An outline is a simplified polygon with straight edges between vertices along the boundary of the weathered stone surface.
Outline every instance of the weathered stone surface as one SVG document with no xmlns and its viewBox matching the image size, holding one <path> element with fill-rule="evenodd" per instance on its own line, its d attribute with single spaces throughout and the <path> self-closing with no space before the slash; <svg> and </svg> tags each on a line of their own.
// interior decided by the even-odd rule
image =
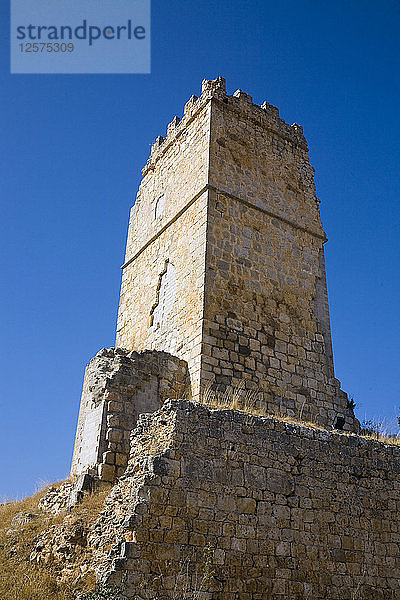
<svg viewBox="0 0 400 600">
<path fill-rule="evenodd" d="M 51 486 L 38 503 L 38 508 L 43 511 L 53 514 L 59 514 L 59 513 L 67 510 L 70 502 L 71 494 L 73 494 L 75 486 L 73 482 L 67 481 L 57 487 Z"/>
<path fill-rule="evenodd" d="M 37 514 L 25 512 L 18 512 L 13 518 L 11 524 L 11 528 L 7 531 L 8 535 L 17 534 L 22 530 L 23 530 L 24 526 L 34 519 L 37 518 Z"/>
<path fill-rule="evenodd" d="M 239 89 L 233 96 L 226 95 L 224 78 L 204 82 L 201 97 L 188 102 L 182 120 L 170 123 L 165 140 L 158 138 L 143 173 L 143 179 L 131 214 L 122 282 L 116 341 L 118 346 L 140 350 L 151 348 L 170 352 L 187 362 L 191 378 L 192 397 L 199 400 L 207 387 L 223 391 L 231 386 L 258 393 L 258 403 L 271 413 L 303 418 L 330 427 L 340 424 L 344 430 L 357 430 L 358 426 L 347 398 L 334 374 L 323 245 L 326 239 L 321 223 L 314 181 L 314 171 L 309 162 L 307 143 L 300 125 L 288 125 L 279 115 L 279 110 L 267 103 L 257 107 L 249 95 Z"/>
<path fill-rule="evenodd" d="M 105 481 L 113 481 L 124 472 L 129 452 L 129 436 L 140 413 L 156 411 L 167 397 L 176 398 L 184 396 L 189 387 L 186 363 L 164 352 L 155 352 L 149 351 L 141 353 L 114 348 L 101 350 L 91 362 L 86 369 L 71 470 L 71 476 L 77 476 L 87 473 L 94 475 Z"/>
<path fill-rule="evenodd" d="M 211 552 L 212 575 L 203 582 L 204 597 L 216 600 L 281 600 L 285 599 L 347 600 L 353 597 L 365 600 L 398 599 L 398 581 L 400 570 L 400 527 L 399 522 L 400 448 L 365 439 L 354 434 L 335 433 L 228 410 L 214 411 L 183 401 L 168 401 L 157 413 L 141 416 L 132 438 L 132 449 L 127 472 L 113 488 L 103 512 L 88 541 L 95 549 L 98 572 L 103 580 L 116 584 L 127 578 L 125 594 L 131 598 L 141 589 L 152 597 L 159 593 L 173 599 L 182 564 L 188 564 L 189 589 L 193 590 L 196 569 L 203 569 L 205 553 Z"/>
<path fill-rule="evenodd" d="M 183 119 L 173 118 L 165 139 L 159 137 L 153 145 L 130 221 L 122 283 L 117 332 L 117 348 L 99 352 L 86 371 L 72 470 L 72 475 L 87 474 L 115 484 L 95 525 L 84 537 L 102 583 L 124 585 L 126 597 L 167 598 L 189 597 L 217 600 L 397 600 L 400 575 L 400 531 L 399 527 L 400 448 L 362 438 L 352 406 L 334 374 L 323 245 L 325 241 L 307 145 L 301 125 L 288 126 L 272 104 L 254 105 L 251 96 L 240 90 L 228 96 L 223 78 L 203 82 L 201 98 L 193 97 L 186 103 Z M 203 405 L 169 398 L 188 398 L 204 403 L 208 392 L 230 390 L 239 395 L 235 405 L 272 415 L 266 418 L 231 410 L 210 411 Z M 282 421 L 287 416 L 314 423 L 313 428 Z"/>
</svg>

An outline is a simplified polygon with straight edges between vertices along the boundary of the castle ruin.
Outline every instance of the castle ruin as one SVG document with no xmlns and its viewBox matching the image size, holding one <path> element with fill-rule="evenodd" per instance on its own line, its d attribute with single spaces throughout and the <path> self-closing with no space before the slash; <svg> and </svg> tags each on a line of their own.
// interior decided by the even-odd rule
<svg viewBox="0 0 400 600">
<path fill-rule="evenodd" d="M 398 584 L 400 561 L 398 511 L 400 448 L 361 438 L 352 404 L 335 379 L 324 258 L 324 236 L 306 139 L 299 124 L 287 125 L 272 104 L 255 105 L 245 91 L 227 95 L 223 77 L 203 82 L 201 97 L 192 96 L 185 106 L 183 118 L 175 117 L 162 137 L 153 144 L 130 220 L 123 272 L 115 349 L 101 350 L 86 368 L 71 474 L 115 483 L 92 543 L 99 549 L 99 578 L 112 582 L 125 581 L 127 597 L 133 597 L 145 580 L 148 592 L 172 598 L 183 564 L 192 565 L 186 590 L 195 591 L 195 565 L 201 565 L 206 549 L 211 552 L 212 570 L 201 597 L 214 600 L 400 599 Z M 208 396 L 233 392 L 253 403 L 254 411 L 210 410 L 206 401 Z"/>
</svg>

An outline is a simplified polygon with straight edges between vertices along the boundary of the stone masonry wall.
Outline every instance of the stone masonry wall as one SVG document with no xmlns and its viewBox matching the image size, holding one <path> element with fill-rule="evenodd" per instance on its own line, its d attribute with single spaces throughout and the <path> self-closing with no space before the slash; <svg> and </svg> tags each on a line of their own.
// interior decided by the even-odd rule
<svg viewBox="0 0 400 600">
<path fill-rule="evenodd" d="M 188 402 L 169 401 L 155 414 L 141 416 L 132 438 L 132 450 L 126 473 L 114 487 L 89 542 L 96 550 L 98 575 L 104 580 L 115 583 L 125 581 L 126 597 L 180 597 L 179 593 L 203 592 L 199 597 L 217 600 L 392 600 L 399 599 L 400 551 L 400 448 L 369 440 L 353 434 L 340 434 L 228 410 L 214 411 Z M 209 576 L 203 580 L 204 568 Z"/>
<path fill-rule="evenodd" d="M 194 396 L 199 385 L 202 320 L 202 311 L 204 300 L 205 241 L 207 196 L 207 191 L 193 203 L 178 220 L 173 223 L 150 244 L 141 253 L 124 271 L 122 282 L 117 338 L 118 345 L 125 348 L 138 350 L 153 349 L 166 351 L 186 361 L 189 366 Z M 175 280 L 175 289 L 169 305 L 165 306 L 161 320 L 154 319 L 154 314 L 158 307 L 163 288 L 164 278 L 169 266 L 172 267 Z"/>
<path fill-rule="evenodd" d="M 303 231 L 223 194 L 211 193 L 209 203 L 209 215 L 210 223 L 208 231 L 206 284 L 208 291 L 205 303 L 204 339 L 202 369 L 203 386 L 208 380 L 214 382 L 213 387 L 222 390 L 229 386 L 245 388 L 260 393 L 260 401 L 268 413 L 298 417 L 328 426 L 352 430 L 357 428 L 352 409 L 334 374 L 325 276 L 321 240 Z"/>
<path fill-rule="evenodd" d="M 258 394 L 258 402 L 270 413 L 303 417 L 329 427 L 356 431 L 358 427 L 352 408 L 334 373 L 323 244 L 327 240 L 321 224 L 314 180 L 314 171 L 309 162 L 307 143 L 300 125 L 288 125 L 279 115 L 278 109 L 267 102 L 260 106 L 253 104 L 251 96 L 239 90 L 231 96 L 226 93 L 224 78 L 203 81 L 201 97 L 192 96 L 186 105 L 182 121 L 175 117 L 168 127 L 166 139 L 157 138 L 143 172 L 143 179 L 131 215 L 122 281 L 116 343 L 120 347 L 137 350 L 150 349 L 164 350 L 186 361 L 191 377 L 192 399 L 199 400 L 210 386 L 223 392 L 230 387 Z"/>
<path fill-rule="evenodd" d="M 190 370 L 193 395 L 198 396 L 201 346 L 202 310 L 204 299 L 204 284 L 207 198 L 206 186 L 208 178 L 210 105 L 205 91 L 201 98 L 192 97 L 186 104 L 182 121 L 176 116 L 168 126 L 166 139 L 159 137 L 154 144 L 147 164 L 143 170 L 143 177 L 135 204 L 131 211 L 125 261 L 123 270 L 116 342 L 117 346 L 135 350 L 154 349 L 170 352 L 187 362 Z M 160 321 L 153 318 L 162 293 L 163 277 L 169 265 L 173 268 L 175 280 L 175 292 Z"/>
<path fill-rule="evenodd" d="M 129 439 L 139 414 L 157 410 L 166 398 L 178 398 L 184 396 L 190 389 L 186 363 L 166 353 L 149 351 L 141 353 L 112 348 L 101 350 L 90 362 L 86 368 L 74 450 L 71 471 L 72 477 L 88 473 L 106 481 L 113 481 L 124 473 L 127 463 L 130 446 Z"/>
<path fill-rule="evenodd" d="M 352 430 L 358 428 L 353 412 L 334 372 L 323 246 L 326 239 L 321 223 L 314 181 L 314 171 L 309 162 L 307 143 L 299 125 L 288 126 L 280 117 L 278 109 L 266 103 L 261 107 L 254 105 L 250 96 L 240 90 L 233 95 L 213 99 L 211 113 L 210 186 L 206 257 L 206 285 L 202 382 L 211 381 L 218 390 L 233 386 L 262 392 L 262 402 L 267 412 L 304 418 L 328 426 Z"/>
</svg>

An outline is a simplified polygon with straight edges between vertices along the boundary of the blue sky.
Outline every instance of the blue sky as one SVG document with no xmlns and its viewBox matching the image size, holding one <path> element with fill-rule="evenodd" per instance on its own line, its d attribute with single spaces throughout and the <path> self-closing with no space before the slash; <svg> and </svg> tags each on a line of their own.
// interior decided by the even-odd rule
<svg viewBox="0 0 400 600">
<path fill-rule="evenodd" d="M 400 3 L 344 0 L 327 1 L 211 0 L 152 0 L 152 75 L 9 75 L 8 4 L 1 2 L 0 106 L 2 158 L 0 165 L 1 213 L 1 376 L 0 403 L 2 447 L 0 497 L 20 497 L 42 482 L 65 478 L 69 469 L 85 363 L 101 348 L 113 346 L 120 280 L 128 216 L 151 145 L 192 94 L 199 94 L 202 79 L 225 75 L 229 94 L 241 87 L 261 104 L 265 99 L 279 107 L 284 120 L 301 123 L 310 146 L 324 226 L 329 238 L 326 254 L 336 371 L 344 389 L 355 398 L 359 418 L 392 419 L 400 412 L 399 375 L 399 245 L 400 197 L 399 145 Z"/>
</svg>

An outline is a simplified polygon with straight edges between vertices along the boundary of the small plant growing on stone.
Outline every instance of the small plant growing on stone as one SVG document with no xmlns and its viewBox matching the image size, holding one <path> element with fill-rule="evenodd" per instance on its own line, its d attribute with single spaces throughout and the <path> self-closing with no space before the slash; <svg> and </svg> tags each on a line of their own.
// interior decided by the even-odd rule
<svg viewBox="0 0 400 600">
<path fill-rule="evenodd" d="M 361 574 L 361 578 L 357 585 L 355 589 L 352 593 L 351 600 L 356 600 L 359 598 L 359 594 L 361 590 L 361 587 L 365 578 L 366 573 L 365 569 Z"/>
<path fill-rule="evenodd" d="M 399 423 L 395 423 L 395 420 L 391 419 L 390 420 L 384 419 L 375 419 L 363 419 L 361 426 L 361 435 L 387 444 L 400 445 L 400 431 L 395 432 Z"/>
<path fill-rule="evenodd" d="M 356 406 L 356 404 L 352 395 L 347 401 L 347 408 L 350 409 L 354 410 L 354 409 Z"/>
<path fill-rule="evenodd" d="M 361 433 L 372 437 L 377 440 L 387 435 L 385 430 L 383 421 L 378 421 L 374 419 L 370 419 L 366 420 L 363 420 L 362 425 L 362 429 Z"/>
<path fill-rule="evenodd" d="M 214 575 L 213 561 L 214 551 L 209 544 L 204 550 L 202 559 L 199 564 L 194 565 L 193 561 L 188 558 L 181 561 L 179 570 L 176 576 L 174 587 L 169 596 L 173 600 L 200 600 L 205 592 Z M 143 579 L 134 597 L 134 600 L 160 600 L 165 596 L 152 593 L 148 591 L 148 583 Z M 160 574 L 153 577 L 153 584 L 155 583 L 162 588 L 165 587 L 166 577 L 160 568 Z M 85 598 L 81 600 L 103 600 L 102 597 Z M 164 571 L 167 573 L 171 566 L 167 562 L 164 566 Z M 114 598 L 109 599 L 114 600 Z"/>
<path fill-rule="evenodd" d="M 299 415 L 299 422 L 302 422 L 304 408 L 305 406 L 306 400 L 304 400 L 301 406 L 300 412 Z"/>
<path fill-rule="evenodd" d="M 237 410 L 252 415 L 263 416 L 267 416 L 261 405 L 259 392 L 255 390 L 246 390 L 243 380 L 236 386 L 227 387 L 224 391 L 214 390 L 211 383 L 207 385 L 202 395 L 202 403 L 212 409 L 222 409 Z"/>
</svg>

